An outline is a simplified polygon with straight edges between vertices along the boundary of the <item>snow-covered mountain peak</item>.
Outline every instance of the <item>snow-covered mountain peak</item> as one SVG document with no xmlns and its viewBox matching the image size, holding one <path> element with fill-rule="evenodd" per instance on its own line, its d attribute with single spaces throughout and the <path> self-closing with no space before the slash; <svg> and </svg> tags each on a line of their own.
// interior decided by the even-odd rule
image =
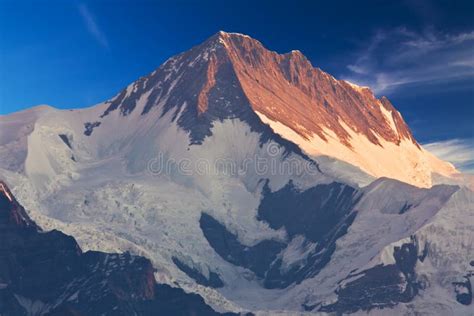
<svg viewBox="0 0 474 316">
<path fill-rule="evenodd" d="M 433 173 L 448 177 L 458 173 L 453 166 L 438 159 L 419 146 L 401 115 L 385 96 L 378 99 L 369 88 L 358 86 L 346 81 L 337 79 L 313 65 L 301 52 L 296 50 L 283 54 L 266 49 L 262 43 L 246 35 L 220 31 L 199 45 L 170 58 L 156 70 L 132 83 L 111 99 L 92 108 L 57 114 L 82 126 L 84 141 L 101 153 L 112 142 L 129 143 L 140 133 L 158 133 L 158 126 L 176 126 L 189 136 L 188 145 L 198 145 L 211 136 L 215 123 L 230 120 L 239 120 L 261 134 L 263 139 L 279 139 L 287 143 L 285 147 L 313 158 L 328 156 L 351 164 L 374 177 L 385 176 L 423 187 L 432 186 L 431 177 Z M 46 114 L 31 116 L 55 116 L 48 110 Z"/>
<path fill-rule="evenodd" d="M 14 194 L 29 211 L 31 218 L 46 230 L 59 229 L 77 238 L 83 250 L 129 251 L 150 258 L 156 270 L 156 279 L 201 295 L 218 310 L 270 314 L 326 311 L 340 314 L 365 311 L 375 314 L 385 314 L 389 308 L 398 308 L 393 314 L 424 312 L 425 306 L 414 306 L 411 302 L 420 298 L 427 305 L 434 301 L 445 310 L 443 314 L 465 315 L 472 299 L 469 267 L 471 261 L 473 198 L 471 191 L 443 184 L 431 187 L 432 173 L 448 176 L 456 171 L 451 165 L 438 159 L 419 146 L 401 115 L 386 97 L 377 98 L 370 89 L 340 80 L 317 68 L 299 51 L 280 54 L 266 49 L 263 44 L 245 35 L 219 32 L 203 43 L 169 59 L 156 70 L 132 83 L 110 100 L 89 108 L 72 110 L 32 109 L 0 117 L 0 177 L 10 184 Z M 10 205 L 12 193 L 0 185 L 0 200 Z"/>
</svg>

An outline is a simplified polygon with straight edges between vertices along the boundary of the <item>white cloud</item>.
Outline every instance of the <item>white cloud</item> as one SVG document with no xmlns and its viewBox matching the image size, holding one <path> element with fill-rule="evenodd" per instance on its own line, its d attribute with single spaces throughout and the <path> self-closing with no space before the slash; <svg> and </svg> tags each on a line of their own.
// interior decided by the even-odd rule
<svg viewBox="0 0 474 316">
<path fill-rule="evenodd" d="M 94 17 L 91 13 L 86 5 L 81 3 L 78 7 L 79 11 L 80 14 L 86 27 L 89 32 L 102 47 L 107 48 L 109 47 L 107 39 L 105 35 L 101 30 L 98 25 Z"/>
<path fill-rule="evenodd" d="M 454 165 L 460 170 L 464 172 L 474 173 L 474 139 L 454 139 L 450 140 L 435 142 L 422 145 L 424 148 L 434 154 L 438 157 L 442 159 L 450 162 Z"/>
<path fill-rule="evenodd" d="M 356 55 L 355 61 L 346 67 L 349 71 L 343 79 L 370 87 L 377 93 L 393 90 L 405 85 L 419 85 L 437 83 L 445 83 L 474 77 L 474 31 L 455 34 L 447 34 L 436 32 L 432 30 L 421 33 L 417 33 L 404 28 L 398 28 L 388 31 L 378 31 L 364 47 Z"/>
</svg>

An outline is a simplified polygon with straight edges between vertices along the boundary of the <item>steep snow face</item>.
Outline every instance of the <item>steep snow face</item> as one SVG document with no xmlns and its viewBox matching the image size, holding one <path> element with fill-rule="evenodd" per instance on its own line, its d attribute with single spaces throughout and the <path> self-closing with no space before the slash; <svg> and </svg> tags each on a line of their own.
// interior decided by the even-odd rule
<svg viewBox="0 0 474 316">
<path fill-rule="evenodd" d="M 416 237 L 427 246 L 427 256 L 425 261 L 417 267 L 416 271 L 423 278 L 430 280 L 430 285 L 426 290 L 413 304 L 421 304 L 426 308 L 433 311 L 440 310 L 447 314 L 460 315 L 465 315 L 472 312 L 472 305 L 461 304 L 461 300 L 456 294 L 455 282 L 473 282 L 474 268 L 473 256 L 474 252 L 474 200 L 474 192 L 464 187 L 455 193 L 452 197 L 430 222 L 416 233 Z M 453 300 L 457 300 L 458 304 L 452 304 Z M 472 290 L 470 295 L 472 301 Z"/>
<path fill-rule="evenodd" d="M 452 165 L 439 159 L 419 146 L 408 140 L 404 139 L 397 144 L 389 142 L 377 137 L 379 144 L 375 144 L 363 135 L 358 133 L 343 123 L 341 124 L 349 136 L 349 147 L 340 142 L 339 138 L 331 129 L 323 128 L 325 139 L 315 134 L 309 140 L 302 137 L 289 127 L 277 121 L 273 121 L 262 113 L 257 112 L 262 121 L 270 126 L 276 133 L 300 146 L 304 152 L 313 157 L 317 157 L 322 155 L 336 158 L 358 167 L 367 173 L 375 177 L 387 177 L 395 179 L 421 187 L 430 187 L 432 183 L 432 174 L 434 173 L 450 177 L 459 174 Z M 388 115 L 388 111 L 384 109 L 384 115 Z"/>
<path fill-rule="evenodd" d="M 0 155 L 2 158 L 0 161 L 0 166 L 1 168 L 15 172 L 20 172 L 24 171 L 24 164 L 27 153 L 27 149 L 28 145 L 27 140 L 29 134 L 33 131 L 35 122 L 41 114 L 52 109 L 45 106 L 38 106 L 27 111 L 16 113 L 6 116 L 0 116 Z"/>
<path fill-rule="evenodd" d="M 353 83 L 349 81 L 345 80 L 343 81 L 346 82 L 348 84 L 354 89 L 360 92 L 362 92 L 367 89 L 370 90 L 370 88 L 366 86 L 360 86 Z"/>
</svg>

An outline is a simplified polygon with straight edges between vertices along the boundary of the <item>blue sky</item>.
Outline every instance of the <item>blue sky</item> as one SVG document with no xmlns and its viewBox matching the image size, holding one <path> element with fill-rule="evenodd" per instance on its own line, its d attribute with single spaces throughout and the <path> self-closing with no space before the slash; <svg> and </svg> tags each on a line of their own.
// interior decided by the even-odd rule
<svg viewBox="0 0 474 316">
<path fill-rule="evenodd" d="M 440 146 L 446 152 L 446 146 L 463 146 L 468 149 L 466 157 L 472 158 L 474 133 L 474 1 L 375 1 L 148 1 L 110 1 L 18 1 L 1 0 L 0 5 L 0 114 L 6 114 L 39 104 L 47 104 L 60 108 L 86 107 L 108 99 L 131 82 L 155 69 L 169 57 L 198 44 L 219 30 L 244 33 L 258 39 L 268 48 L 282 53 L 299 48 L 317 66 L 337 77 L 372 87 L 378 95 L 386 95 L 402 113 L 420 142 Z"/>
</svg>

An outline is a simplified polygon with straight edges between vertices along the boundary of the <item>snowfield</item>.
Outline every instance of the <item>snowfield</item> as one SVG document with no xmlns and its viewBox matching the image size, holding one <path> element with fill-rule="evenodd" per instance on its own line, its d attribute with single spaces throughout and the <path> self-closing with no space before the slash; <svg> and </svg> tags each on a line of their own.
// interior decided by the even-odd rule
<svg viewBox="0 0 474 316">
<path fill-rule="evenodd" d="M 424 190 L 390 179 L 373 180 L 355 168 L 340 162 L 337 168 L 331 167 L 336 163 L 333 159 L 316 158 L 323 172 L 301 176 L 274 174 L 258 174 L 251 169 L 246 174 L 183 174 L 179 168 L 159 175 L 149 168 L 148 161 L 160 153 L 172 160 L 188 159 L 191 163 L 201 159 L 212 162 L 216 157 L 231 160 L 238 166 L 247 157 L 266 157 L 278 165 L 287 159 L 295 159 L 303 164 L 304 159 L 293 154 L 287 156 L 281 151 L 269 155 L 270 142 L 260 145 L 259 136 L 240 120 L 228 120 L 214 125 L 212 135 L 199 146 L 189 145 L 187 135 L 166 116 L 156 120 L 151 128 L 144 122 L 132 122 L 142 117 L 129 117 L 123 122 L 112 112 L 109 121 L 104 121 L 93 139 L 84 135 L 78 116 L 84 121 L 92 120 L 99 107 L 76 111 L 60 111 L 49 108 L 23 112 L 14 115 L 31 128 L 11 123 L 11 117 L 0 118 L 0 133 L 3 140 L 1 149 L 7 162 L 24 159 L 21 165 L 1 165 L 0 174 L 10 185 L 18 199 L 37 223 L 46 229 L 58 229 L 75 237 L 83 249 L 116 252 L 128 251 L 150 258 L 157 270 L 156 277 L 160 282 L 178 285 L 188 291 L 199 293 L 213 306 L 220 310 L 301 313 L 303 304 L 327 304 L 337 299 L 336 290 L 341 281 L 348 282 L 350 275 L 377 265 L 394 263 L 393 247 L 416 236 L 421 249 L 428 247 L 427 259 L 416 267 L 416 272 L 426 279 L 427 286 L 413 302 L 396 305 L 392 313 L 418 311 L 427 312 L 441 309 L 453 314 L 466 315 L 470 309 L 456 302 L 454 289 L 451 284 L 469 271 L 473 245 L 473 193 L 469 189 L 443 185 Z M 364 196 L 356 206 L 358 215 L 346 234 L 337 241 L 337 247 L 330 261 L 318 275 L 284 289 L 266 289 L 251 271 L 231 264 L 218 255 L 203 236 L 198 222 L 202 212 L 209 213 L 234 234 L 243 245 L 252 246 L 263 240 L 277 240 L 290 243 L 282 254 L 286 266 L 303 261 L 315 246 L 304 242 L 304 235 L 290 240 L 284 228 L 275 230 L 266 223 L 256 219 L 264 179 L 268 179 L 272 191 L 280 190 L 291 178 L 302 190 L 321 184 L 344 180 L 344 175 L 355 175 L 350 183 L 358 182 Z M 200 285 L 173 264 L 172 256 L 208 275 L 210 271 L 217 272 L 225 284 L 223 288 L 214 289 Z M 66 145 L 58 134 L 67 135 L 72 148 Z M 8 149 L 23 143 L 27 148 Z M 119 125 L 123 127 L 118 131 L 113 127 Z"/>
</svg>

